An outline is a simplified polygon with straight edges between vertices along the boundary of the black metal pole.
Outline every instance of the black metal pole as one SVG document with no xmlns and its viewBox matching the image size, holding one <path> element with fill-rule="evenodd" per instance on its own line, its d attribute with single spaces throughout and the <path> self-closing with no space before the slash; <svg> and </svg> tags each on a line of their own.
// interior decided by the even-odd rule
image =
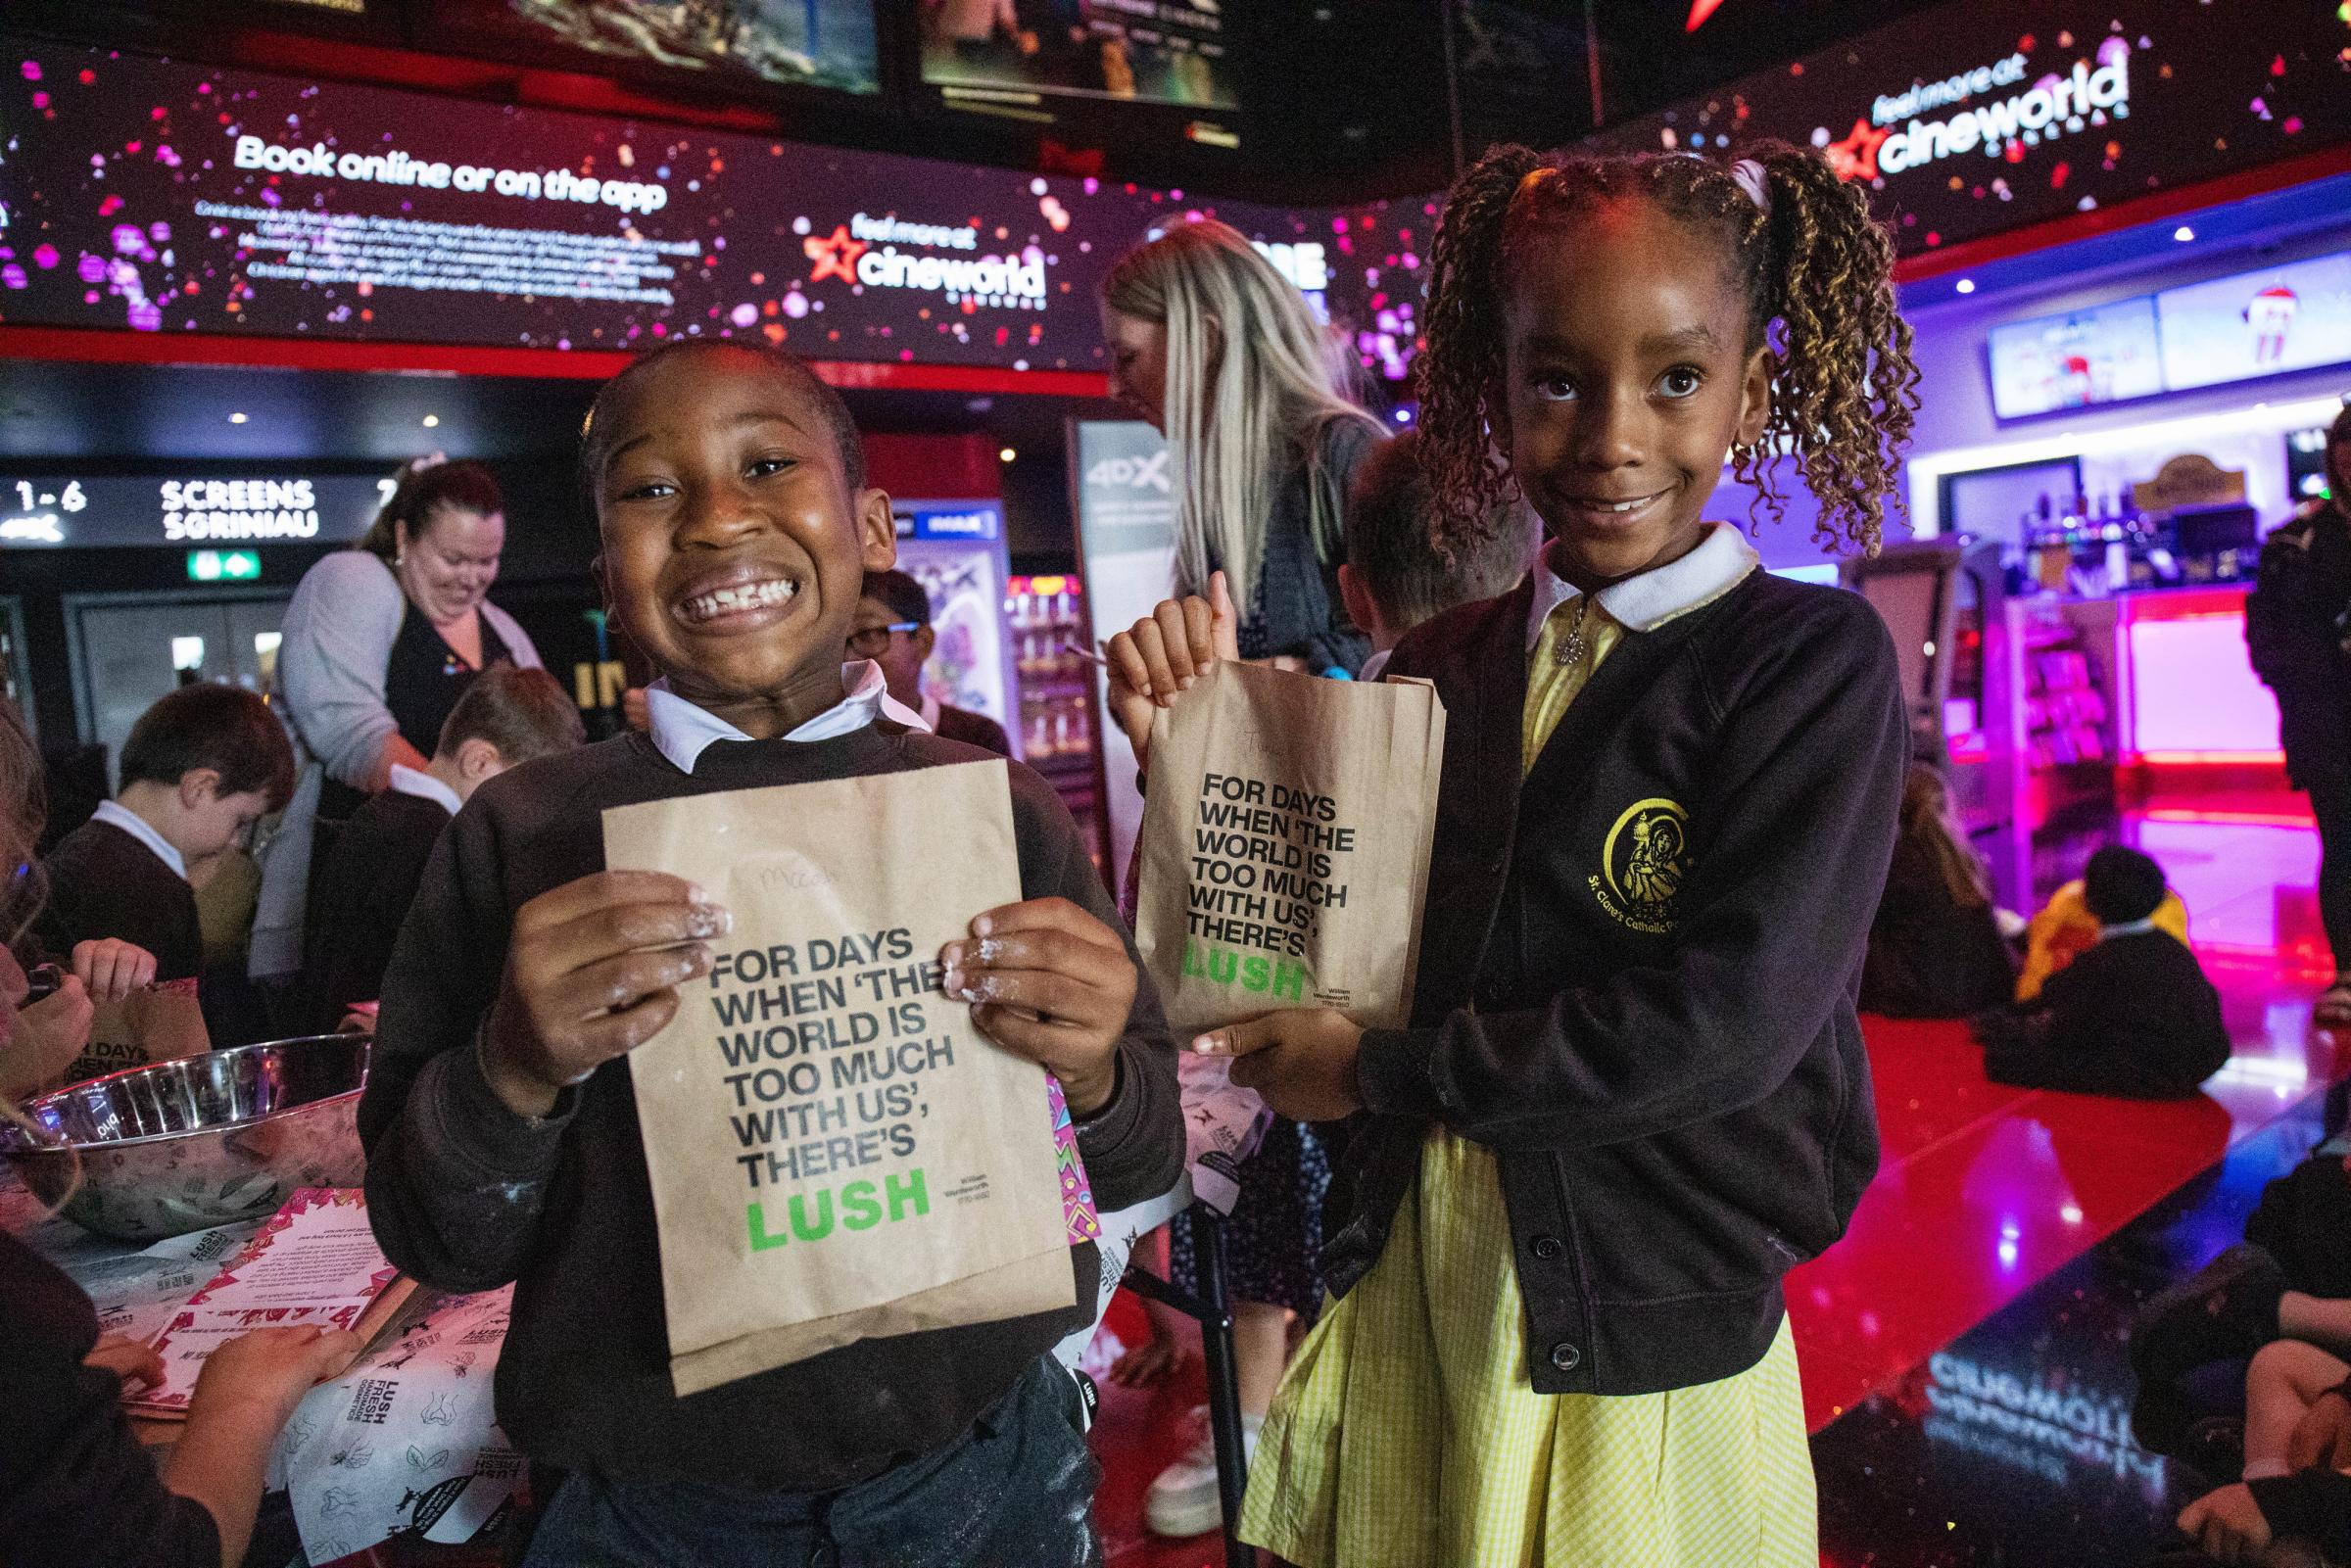
<svg viewBox="0 0 2351 1568">
<path fill-rule="evenodd" d="M 1201 1318 L 1212 1436 L 1216 1454 L 1227 1568 L 1255 1568 L 1255 1551 L 1240 1541 L 1237 1530 L 1246 1484 L 1247 1461 L 1228 1286 L 1225 1239 L 1222 1220 L 1204 1205 L 1195 1205 L 1186 1214 L 1206 1311 Z"/>
</svg>

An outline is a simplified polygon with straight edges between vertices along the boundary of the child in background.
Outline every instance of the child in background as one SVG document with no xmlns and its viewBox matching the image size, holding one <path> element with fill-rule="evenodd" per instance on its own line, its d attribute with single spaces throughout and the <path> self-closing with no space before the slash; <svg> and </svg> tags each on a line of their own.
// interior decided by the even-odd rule
<svg viewBox="0 0 2351 1568">
<path fill-rule="evenodd" d="M 387 973 L 374 1055 L 360 1114 L 371 1222 L 389 1259 L 427 1284 L 464 1292 L 516 1282 L 512 1324 L 497 1372 L 497 1418 L 523 1454 L 569 1472 L 539 1526 L 527 1562 L 668 1565 L 1099 1563 L 1089 1510 L 1097 1469 L 1084 1448 L 1077 1385 L 1047 1353 L 1093 1314 L 1099 1262 L 1092 1243 L 1071 1248 L 1072 1305 L 1058 1311 L 865 1341 L 680 1399 L 672 1384 L 655 1224 L 626 1056 L 668 1022 L 732 923 L 699 889 L 660 873 L 604 871 L 600 813 L 625 804 L 984 760 L 987 754 L 891 722 L 880 670 L 840 659 L 866 573 L 893 563 L 889 498 L 870 487 L 846 405 L 797 358 L 762 346 L 687 340 L 640 358 L 600 389 L 584 437 L 581 476 L 599 520 L 605 594 L 615 618 L 663 676 L 648 692 L 649 730 L 526 763 L 480 788 L 435 851 Z M 1110 1211 L 1167 1191 L 1180 1172 L 1183 1141 L 1167 1029 L 1072 820 L 1050 785 L 1017 763 L 1008 771 L 1024 901 L 974 915 L 972 936 L 939 952 L 944 986 L 996 1045 L 1050 1069 L 1062 1082 L 1097 1205 Z"/>
<path fill-rule="evenodd" d="M 1436 510 L 1421 464 L 1419 432 L 1409 430 L 1373 449 L 1357 477 L 1345 521 L 1347 559 L 1337 570 L 1341 594 L 1351 619 L 1369 637 L 1374 652 L 1357 678 L 1378 680 L 1397 642 L 1414 628 L 1454 606 L 1506 594 L 1523 579 L 1541 545 L 1540 519 L 1516 500 L 1491 507 L 1479 527 L 1452 540 L 1447 549 L 1438 549 L 1431 532 Z"/>
<path fill-rule="evenodd" d="M 1898 836 L 1885 890 L 1872 925 L 1859 1000 L 1862 1012 L 1906 1019 L 1964 1019 L 2006 1004 L 2012 992 L 2017 970 L 1992 903 L 1984 866 L 1951 819 L 1948 788 L 1941 773 L 1928 763 L 1913 763 L 1905 782 Z"/>
<path fill-rule="evenodd" d="M 2036 1002 L 2017 1011 L 1991 1013 L 1976 1021 L 1990 1078 L 2012 1085 L 2146 1099 L 2185 1098 L 2230 1059 L 2231 1048 L 2218 994 L 2185 944 L 2158 925 L 2155 916 L 2168 894 L 2161 867 L 2140 852 L 2109 844 L 2091 856 L 2083 879 L 2085 907 L 2101 925 L 2097 942 L 2044 983 Z"/>
<path fill-rule="evenodd" d="M 2313 1560 L 2269 1555 L 2282 1542 L 2298 1542 L 2316 1549 L 2318 1559 L 2331 1564 L 2351 1560 L 2351 1363 L 2315 1346 L 2297 1340 L 2278 1340 L 2254 1354 L 2247 1372 L 2242 1479 L 2205 1494 L 2181 1513 L 2179 1528 L 2210 1557 L 2225 1564 Z"/>
<path fill-rule="evenodd" d="M 1496 506 L 1441 552 L 1432 541 L 1435 507 L 1419 463 L 1419 438 L 1409 432 L 1372 448 L 1357 473 L 1343 524 L 1347 554 L 1336 575 L 1350 620 L 1369 637 L 1373 650 L 1359 679 L 1376 679 L 1397 641 L 1415 627 L 1454 606 L 1507 592 L 1524 578 L 1539 542 L 1534 518 L 1516 502 Z M 1239 1388 L 1246 1441 L 1253 1445 L 1290 1354 L 1293 1330 L 1312 1327 L 1325 1290 L 1316 1260 L 1324 1241 L 1322 1211 L 1332 1172 L 1326 1135 L 1310 1125 L 1277 1117 L 1240 1171 L 1240 1192 L 1226 1231 Z M 1212 1439 L 1205 1433 L 1189 1451 L 1156 1478 L 1146 1497 L 1145 1521 L 1156 1534 L 1177 1538 L 1214 1531 L 1222 1520 Z M 1136 721 L 1128 731 L 1139 761 L 1147 758 L 1150 701 L 1136 694 L 1154 680 L 1173 689 L 1169 643 L 1156 617 L 1140 621 L 1110 643 L 1114 710 Z M 1121 1383 L 1148 1382 L 1173 1365 L 1180 1326 L 1172 1310 L 1154 1303 L 1148 1308 L 1155 1338 L 1113 1370 Z M 1186 647 L 1174 653 L 1187 676 L 1213 658 L 1237 656 L 1237 632 L 1220 573 L 1209 605 L 1209 643 L 1196 667 Z M 1170 1277 L 1189 1291 L 1199 1289 L 1187 1226 L 1168 1228 Z"/>
<path fill-rule="evenodd" d="M 904 571 L 894 569 L 865 574 L 863 593 L 843 655 L 849 659 L 872 659 L 884 672 L 892 699 L 920 715 L 932 734 L 1004 756 L 1011 756 L 1009 740 L 1001 727 L 985 715 L 943 703 L 923 688 L 922 673 L 936 644 L 930 600 L 921 583 Z"/>
<path fill-rule="evenodd" d="M 2026 958 L 2014 991 L 2017 1004 L 2030 1004 L 2038 998 L 2045 981 L 2097 942 L 2102 922 L 2088 909 L 2082 878 L 2062 884 L 2028 924 Z M 2155 925 L 2184 945 L 2189 941 L 2187 913 L 2180 896 L 2168 888 L 2153 917 Z"/>
<path fill-rule="evenodd" d="M 265 1459 L 280 1428 L 314 1382 L 343 1364 L 358 1348 L 356 1336 L 310 1327 L 264 1329 L 220 1346 L 203 1367 L 185 1422 L 162 1466 L 135 1438 L 120 1406 L 124 1382 L 153 1380 L 163 1369 L 157 1356 L 119 1339 L 101 1342 L 94 1306 L 71 1279 L 17 1239 L 0 1231 L 0 1385 L 9 1395 L 9 1419 L 0 1425 L 0 1562 L 102 1568 L 233 1568 L 243 1560 L 263 1493 Z M 13 938 L 28 916 L 40 883 L 23 877 L 43 819 L 39 760 L 13 705 L 0 698 L 0 871 L 13 893 L 2 929 Z M 0 944 L 0 1059 L 11 1055 L 27 977 L 7 946 Z"/>
<path fill-rule="evenodd" d="M 152 980 L 170 981 L 196 978 L 203 965 L 203 931 L 189 868 L 245 841 L 258 819 L 284 806 L 293 789 L 295 760 L 281 725 L 261 696 L 230 685 L 201 684 L 179 689 L 156 702 L 135 724 L 121 750 L 117 798 L 101 803 L 92 819 L 61 839 L 43 862 L 53 891 L 36 931 L 50 953 L 73 953 L 75 971 L 99 999 L 117 999 L 135 986 L 91 981 L 96 950 L 85 954 L 82 944 L 114 939 L 153 955 Z"/>
<path fill-rule="evenodd" d="M 1774 509 L 1787 467 L 1819 499 L 1822 544 L 1874 549 L 1915 406 L 1909 332 L 1894 309 L 1891 245 L 1855 189 L 1812 154 L 1774 144 L 1731 167 L 1689 156 L 1591 157 L 1497 148 L 1456 182 L 1435 242 L 1421 378 L 1423 456 L 1446 544 L 1514 486 L 1552 538 L 1529 585 L 1439 617 L 1403 639 L 1387 672 L 1434 680 L 1449 722 L 1412 1026 L 1365 1031 L 1332 1010 L 1282 1011 L 1195 1040 L 1288 1117 L 1356 1119 L 1326 1265 L 1334 1300 L 1298 1354 L 1265 1428 L 1242 1533 L 1302 1568 L 1611 1562 L 1817 1564 L 1811 1464 L 1780 1277 L 1840 1236 L 1877 1164 L 1873 1102 L 1852 997 L 1895 837 L 1909 736 L 1886 626 L 1858 596 L 1765 574 L 1740 532 L 1703 516 L 1726 460 Z"/>
<path fill-rule="evenodd" d="M 584 722 L 571 696 L 544 669 L 499 664 L 482 671 L 452 711 L 425 771 L 392 764 L 389 788 L 369 798 L 337 836 L 316 894 L 316 939 L 307 942 L 311 1027 L 320 1033 L 337 1027 L 355 1004 L 376 1002 L 397 937 L 442 832 L 479 785 L 521 762 L 580 746 L 585 740 Z"/>
</svg>

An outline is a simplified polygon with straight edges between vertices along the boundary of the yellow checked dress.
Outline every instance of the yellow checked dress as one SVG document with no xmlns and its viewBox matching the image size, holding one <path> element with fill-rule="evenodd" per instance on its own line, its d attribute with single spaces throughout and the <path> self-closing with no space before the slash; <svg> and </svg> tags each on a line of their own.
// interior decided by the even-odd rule
<svg viewBox="0 0 2351 1568">
<path fill-rule="evenodd" d="M 1352 1291 L 1327 1308 L 1291 1365 L 1264 1427 L 1247 1493 L 1242 1537 L 1307 1568 L 1817 1568 L 1816 1501 L 1795 1353 L 1786 1322 L 1765 1357 L 1750 1371 L 1711 1384 L 1634 1398 L 1536 1394 L 1529 1383 L 1522 1304 L 1496 1160 L 1485 1147 L 1438 1128 L 1425 1143 L 1415 1191 L 1406 1195 L 1379 1259 Z M 1530 659 L 1522 759 L 1528 770 L 1569 704 L 1622 634 L 1604 609 L 1573 596 L 1553 609 Z M 1562 664 L 1556 654 L 1581 631 L 1582 656 Z"/>
</svg>

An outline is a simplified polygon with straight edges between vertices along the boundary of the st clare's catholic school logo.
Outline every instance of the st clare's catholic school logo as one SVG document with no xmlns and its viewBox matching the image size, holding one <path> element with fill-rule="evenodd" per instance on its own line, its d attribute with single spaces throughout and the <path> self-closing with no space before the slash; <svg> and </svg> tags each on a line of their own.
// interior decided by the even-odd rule
<svg viewBox="0 0 2351 1568">
<path fill-rule="evenodd" d="M 1655 797 L 1638 801 L 1619 815 L 1604 845 L 1601 874 L 1589 877 L 1589 884 L 1603 909 L 1629 928 L 1649 934 L 1664 934 L 1675 927 L 1677 897 L 1691 868 L 1685 808 L 1670 799 Z"/>
</svg>

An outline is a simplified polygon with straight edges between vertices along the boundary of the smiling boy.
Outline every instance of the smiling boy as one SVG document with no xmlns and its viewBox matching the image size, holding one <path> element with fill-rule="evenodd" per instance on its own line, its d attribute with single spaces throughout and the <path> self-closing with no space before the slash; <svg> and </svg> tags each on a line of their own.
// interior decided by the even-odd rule
<svg viewBox="0 0 2351 1568">
<path fill-rule="evenodd" d="M 607 602 L 663 676 L 648 692 L 649 731 L 516 768 L 481 787 L 437 850 L 387 974 L 375 1060 L 360 1113 L 374 1228 L 390 1259 L 428 1283 L 460 1291 L 516 1282 L 513 1322 L 497 1374 L 500 1424 L 527 1455 L 569 1472 L 535 1539 L 530 1563 L 1094 1563 L 1089 1502 L 1096 1471 L 1080 1437 L 1074 1386 L 1046 1352 L 1093 1311 L 1097 1262 L 1090 1245 L 1072 1249 L 1072 1307 L 1060 1311 L 864 1342 L 681 1400 L 672 1391 L 653 1212 L 625 1056 L 670 1022 L 681 982 L 707 974 L 729 915 L 678 878 L 603 870 L 600 813 L 643 801 L 982 760 L 984 753 L 924 735 L 887 700 L 880 670 L 840 660 L 868 571 L 890 567 L 895 542 L 888 497 L 866 486 L 856 432 L 840 400 L 791 356 L 732 344 L 682 344 L 646 356 L 604 387 L 586 431 L 582 476 L 600 522 Z M 941 951 L 946 986 L 1000 1047 L 1048 1067 L 1062 1081 L 1098 1204 L 1114 1210 L 1173 1187 L 1183 1156 L 1171 1041 L 1073 824 L 1050 787 L 1016 764 L 1010 782 L 1025 902 L 974 915 L 972 936 Z"/>
</svg>

